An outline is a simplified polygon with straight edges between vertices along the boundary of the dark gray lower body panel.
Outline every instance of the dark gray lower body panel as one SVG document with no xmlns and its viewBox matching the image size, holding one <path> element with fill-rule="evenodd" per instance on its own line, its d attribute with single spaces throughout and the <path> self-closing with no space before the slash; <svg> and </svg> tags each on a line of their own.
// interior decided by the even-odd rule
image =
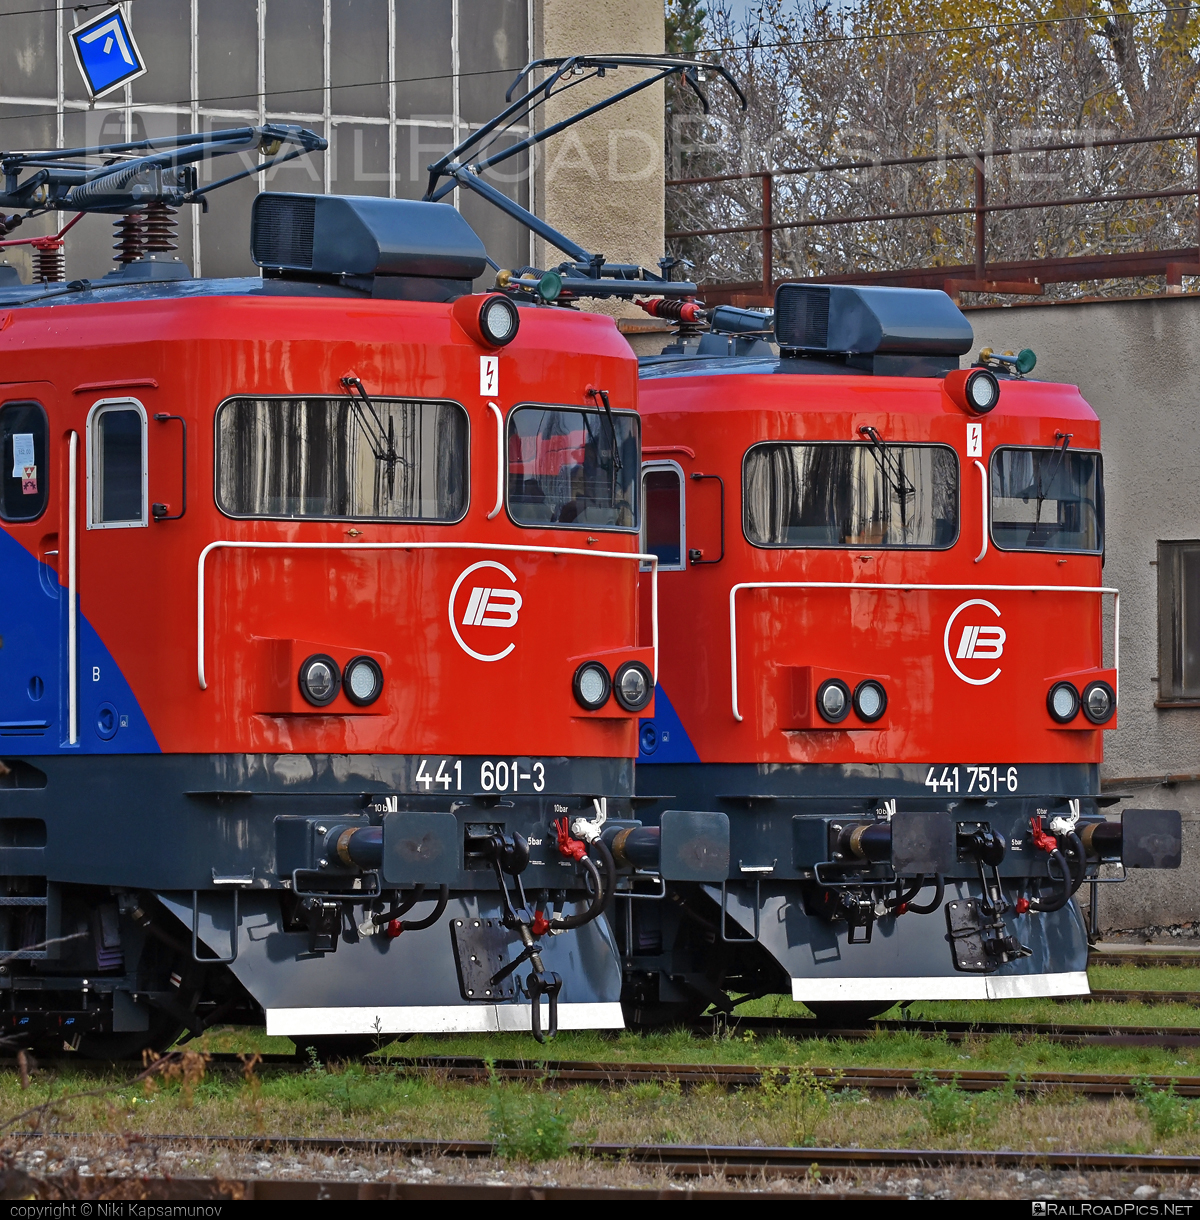
<svg viewBox="0 0 1200 1220">
<path fill-rule="evenodd" d="M 228 967 L 266 1012 L 268 1034 L 292 1037 L 452 1032 L 529 1031 L 531 1005 L 526 997 L 501 1005 L 464 1000 L 460 991 L 450 928 L 451 920 L 500 916 L 499 898 L 485 893 L 453 896 L 442 921 L 429 929 L 405 933 L 392 941 L 382 936 L 343 940 L 334 952 L 310 953 L 308 933 L 284 931 L 277 894 L 249 890 L 240 895 L 236 958 Z M 559 1003 L 559 1029 L 622 1028 L 620 959 L 609 924 L 603 917 L 579 929 L 542 939 L 544 965 L 563 979 Z M 197 926 L 200 939 L 216 957 L 231 955 L 232 901 L 224 894 L 222 902 L 201 901 Z M 159 894 L 160 899 L 190 929 L 193 915 L 191 894 Z M 508 961 L 520 951 L 514 933 Z M 548 1025 L 548 1007 L 543 1001 L 542 1028 Z M 523 978 L 529 971 L 528 965 L 517 968 Z"/>
<path fill-rule="evenodd" d="M 758 922 L 759 942 L 791 978 L 793 1000 L 818 1002 L 894 1000 L 988 999 L 1087 994 L 1087 937 L 1083 918 L 1075 902 L 1054 913 L 1018 916 L 1008 912 L 1004 920 L 1017 939 L 1032 950 L 1032 955 L 1007 963 L 991 974 L 961 972 L 954 968 L 944 909 L 925 915 L 909 913 L 875 922 L 870 942 L 849 944 L 847 926 L 806 914 L 793 889 L 762 885 Z M 726 912 L 748 939 L 755 934 L 755 887 L 733 885 L 726 895 Z M 977 885 L 947 883 L 946 901 L 979 892 Z M 714 902 L 721 903 L 720 888 L 705 886 L 705 891 Z"/>
</svg>

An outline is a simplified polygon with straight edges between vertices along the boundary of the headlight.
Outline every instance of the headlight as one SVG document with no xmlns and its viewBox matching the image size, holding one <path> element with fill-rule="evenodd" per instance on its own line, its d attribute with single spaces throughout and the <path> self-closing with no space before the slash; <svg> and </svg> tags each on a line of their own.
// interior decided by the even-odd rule
<svg viewBox="0 0 1200 1220">
<path fill-rule="evenodd" d="M 367 706 L 377 700 L 383 690 L 383 676 L 381 668 L 375 660 L 366 656 L 359 656 L 350 660 L 346 665 L 342 680 L 343 689 L 349 701 L 358 706 Z"/>
<path fill-rule="evenodd" d="M 1068 682 L 1059 682 L 1052 686 L 1047 696 L 1047 707 L 1050 715 L 1057 722 L 1063 724 L 1070 722 L 1076 715 L 1079 710 L 1080 702 L 1078 693 L 1073 685 Z"/>
<path fill-rule="evenodd" d="M 1088 720 L 1095 724 L 1102 724 L 1111 719 L 1116 707 L 1116 696 L 1114 690 L 1107 682 L 1095 681 L 1085 687 L 1082 697 L 1082 709 Z"/>
<path fill-rule="evenodd" d="M 967 378 L 964 389 L 969 408 L 977 414 L 985 414 L 991 411 L 998 403 L 1000 392 L 998 380 L 990 371 L 983 369 L 976 370 Z"/>
<path fill-rule="evenodd" d="M 840 680 L 833 679 L 822 682 L 817 691 L 816 698 L 817 709 L 822 718 L 831 723 L 838 723 L 845 719 L 851 709 L 851 698 L 848 686 Z"/>
<path fill-rule="evenodd" d="M 324 654 L 315 654 L 306 659 L 301 665 L 299 673 L 299 684 L 301 692 L 305 699 L 312 704 L 319 707 L 328 705 L 336 697 L 340 682 L 339 668 L 332 658 Z"/>
<path fill-rule="evenodd" d="M 586 710 L 591 711 L 597 710 L 607 702 L 611 689 L 611 684 L 608 672 L 599 662 L 590 661 L 583 664 L 576 670 L 573 680 L 573 692 L 577 702 Z"/>
<path fill-rule="evenodd" d="M 884 714 L 887 704 L 887 696 L 882 684 L 874 680 L 866 680 L 858 685 L 853 694 L 853 707 L 860 720 L 870 723 L 878 720 Z"/>
<path fill-rule="evenodd" d="M 615 675 L 614 688 L 617 700 L 624 709 L 631 712 L 639 712 L 649 704 L 653 694 L 653 678 L 647 667 L 640 662 L 632 661 L 623 664 L 618 668 Z"/>
<path fill-rule="evenodd" d="M 497 347 L 505 345 L 515 338 L 519 327 L 519 315 L 516 307 L 507 297 L 496 295 L 487 299 L 480 310 L 479 319 L 480 330 L 486 342 Z"/>
</svg>

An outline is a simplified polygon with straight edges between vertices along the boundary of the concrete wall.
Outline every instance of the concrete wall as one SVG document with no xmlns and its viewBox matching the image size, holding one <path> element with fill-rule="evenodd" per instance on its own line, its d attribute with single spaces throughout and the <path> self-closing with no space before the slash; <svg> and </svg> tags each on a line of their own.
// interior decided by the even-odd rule
<svg viewBox="0 0 1200 1220">
<path fill-rule="evenodd" d="M 537 212 L 588 250 L 603 253 L 608 261 L 638 263 L 654 269 L 664 250 L 664 91 L 660 83 L 546 142 L 537 168 Z M 542 0 L 535 6 L 534 42 L 538 55 L 557 56 L 585 52 L 662 53 L 664 48 L 663 0 Z M 547 105 L 544 123 L 552 123 L 577 108 L 634 83 L 641 75 L 627 68 L 614 76 L 573 89 L 561 100 Z M 538 266 L 554 265 L 565 256 L 539 240 L 535 245 Z M 646 316 L 631 305 L 589 305 L 619 316 Z"/>
<path fill-rule="evenodd" d="M 1075 383 L 1102 420 L 1107 528 L 1105 583 L 1121 590 L 1120 689 L 1119 729 L 1105 734 L 1104 780 L 1200 772 L 1200 709 L 1157 709 L 1158 639 L 1157 540 L 1200 539 L 1200 378 L 1190 365 L 1200 349 L 1200 296 L 1169 296 L 1118 301 L 969 309 L 977 350 L 985 345 L 1001 351 L 1031 347 L 1038 355 L 1035 378 Z M 1118 784 L 1132 806 L 1179 808 L 1184 814 L 1184 867 L 1177 873 L 1139 873 L 1127 884 L 1102 887 L 1101 927 L 1138 927 L 1200 921 L 1200 784 Z"/>
</svg>

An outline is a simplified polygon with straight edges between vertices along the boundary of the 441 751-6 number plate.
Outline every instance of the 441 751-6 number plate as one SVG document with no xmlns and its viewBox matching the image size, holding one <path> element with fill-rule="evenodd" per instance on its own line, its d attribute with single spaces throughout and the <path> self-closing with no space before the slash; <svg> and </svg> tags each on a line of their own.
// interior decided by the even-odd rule
<svg viewBox="0 0 1200 1220">
<path fill-rule="evenodd" d="M 936 793 L 969 794 L 1016 794 L 1019 789 L 1019 778 L 1018 767 L 1013 765 L 961 765 L 930 766 L 923 784 Z"/>
</svg>

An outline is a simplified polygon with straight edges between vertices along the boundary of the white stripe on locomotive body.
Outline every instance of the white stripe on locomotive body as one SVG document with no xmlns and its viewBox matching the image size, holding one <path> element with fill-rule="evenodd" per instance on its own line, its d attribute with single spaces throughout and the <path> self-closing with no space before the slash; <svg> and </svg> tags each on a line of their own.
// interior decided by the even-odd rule
<svg viewBox="0 0 1200 1220">
<path fill-rule="evenodd" d="M 792 999 L 797 1002 L 820 1002 L 972 1000 L 986 1000 L 1088 995 L 1090 991 L 1086 970 L 1074 972 L 1016 975 L 966 975 L 899 977 L 861 977 L 836 979 L 792 978 Z"/>
<path fill-rule="evenodd" d="M 422 1005 L 377 1008 L 361 1007 L 271 1008 L 266 1009 L 266 1031 L 268 1036 L 309 1037 L 377 1034 L 531 1032 L 531 1004 L 497 1005 Z M 621 1004 L 617 1002 L 560 1003 L 558 1007 L 558 1029 L 563 1030 L 602 1029 L 625 1029 Z M 549 1005 L 542 1004 L 542 1029 L 549 1028 Z"/>
</svg>

